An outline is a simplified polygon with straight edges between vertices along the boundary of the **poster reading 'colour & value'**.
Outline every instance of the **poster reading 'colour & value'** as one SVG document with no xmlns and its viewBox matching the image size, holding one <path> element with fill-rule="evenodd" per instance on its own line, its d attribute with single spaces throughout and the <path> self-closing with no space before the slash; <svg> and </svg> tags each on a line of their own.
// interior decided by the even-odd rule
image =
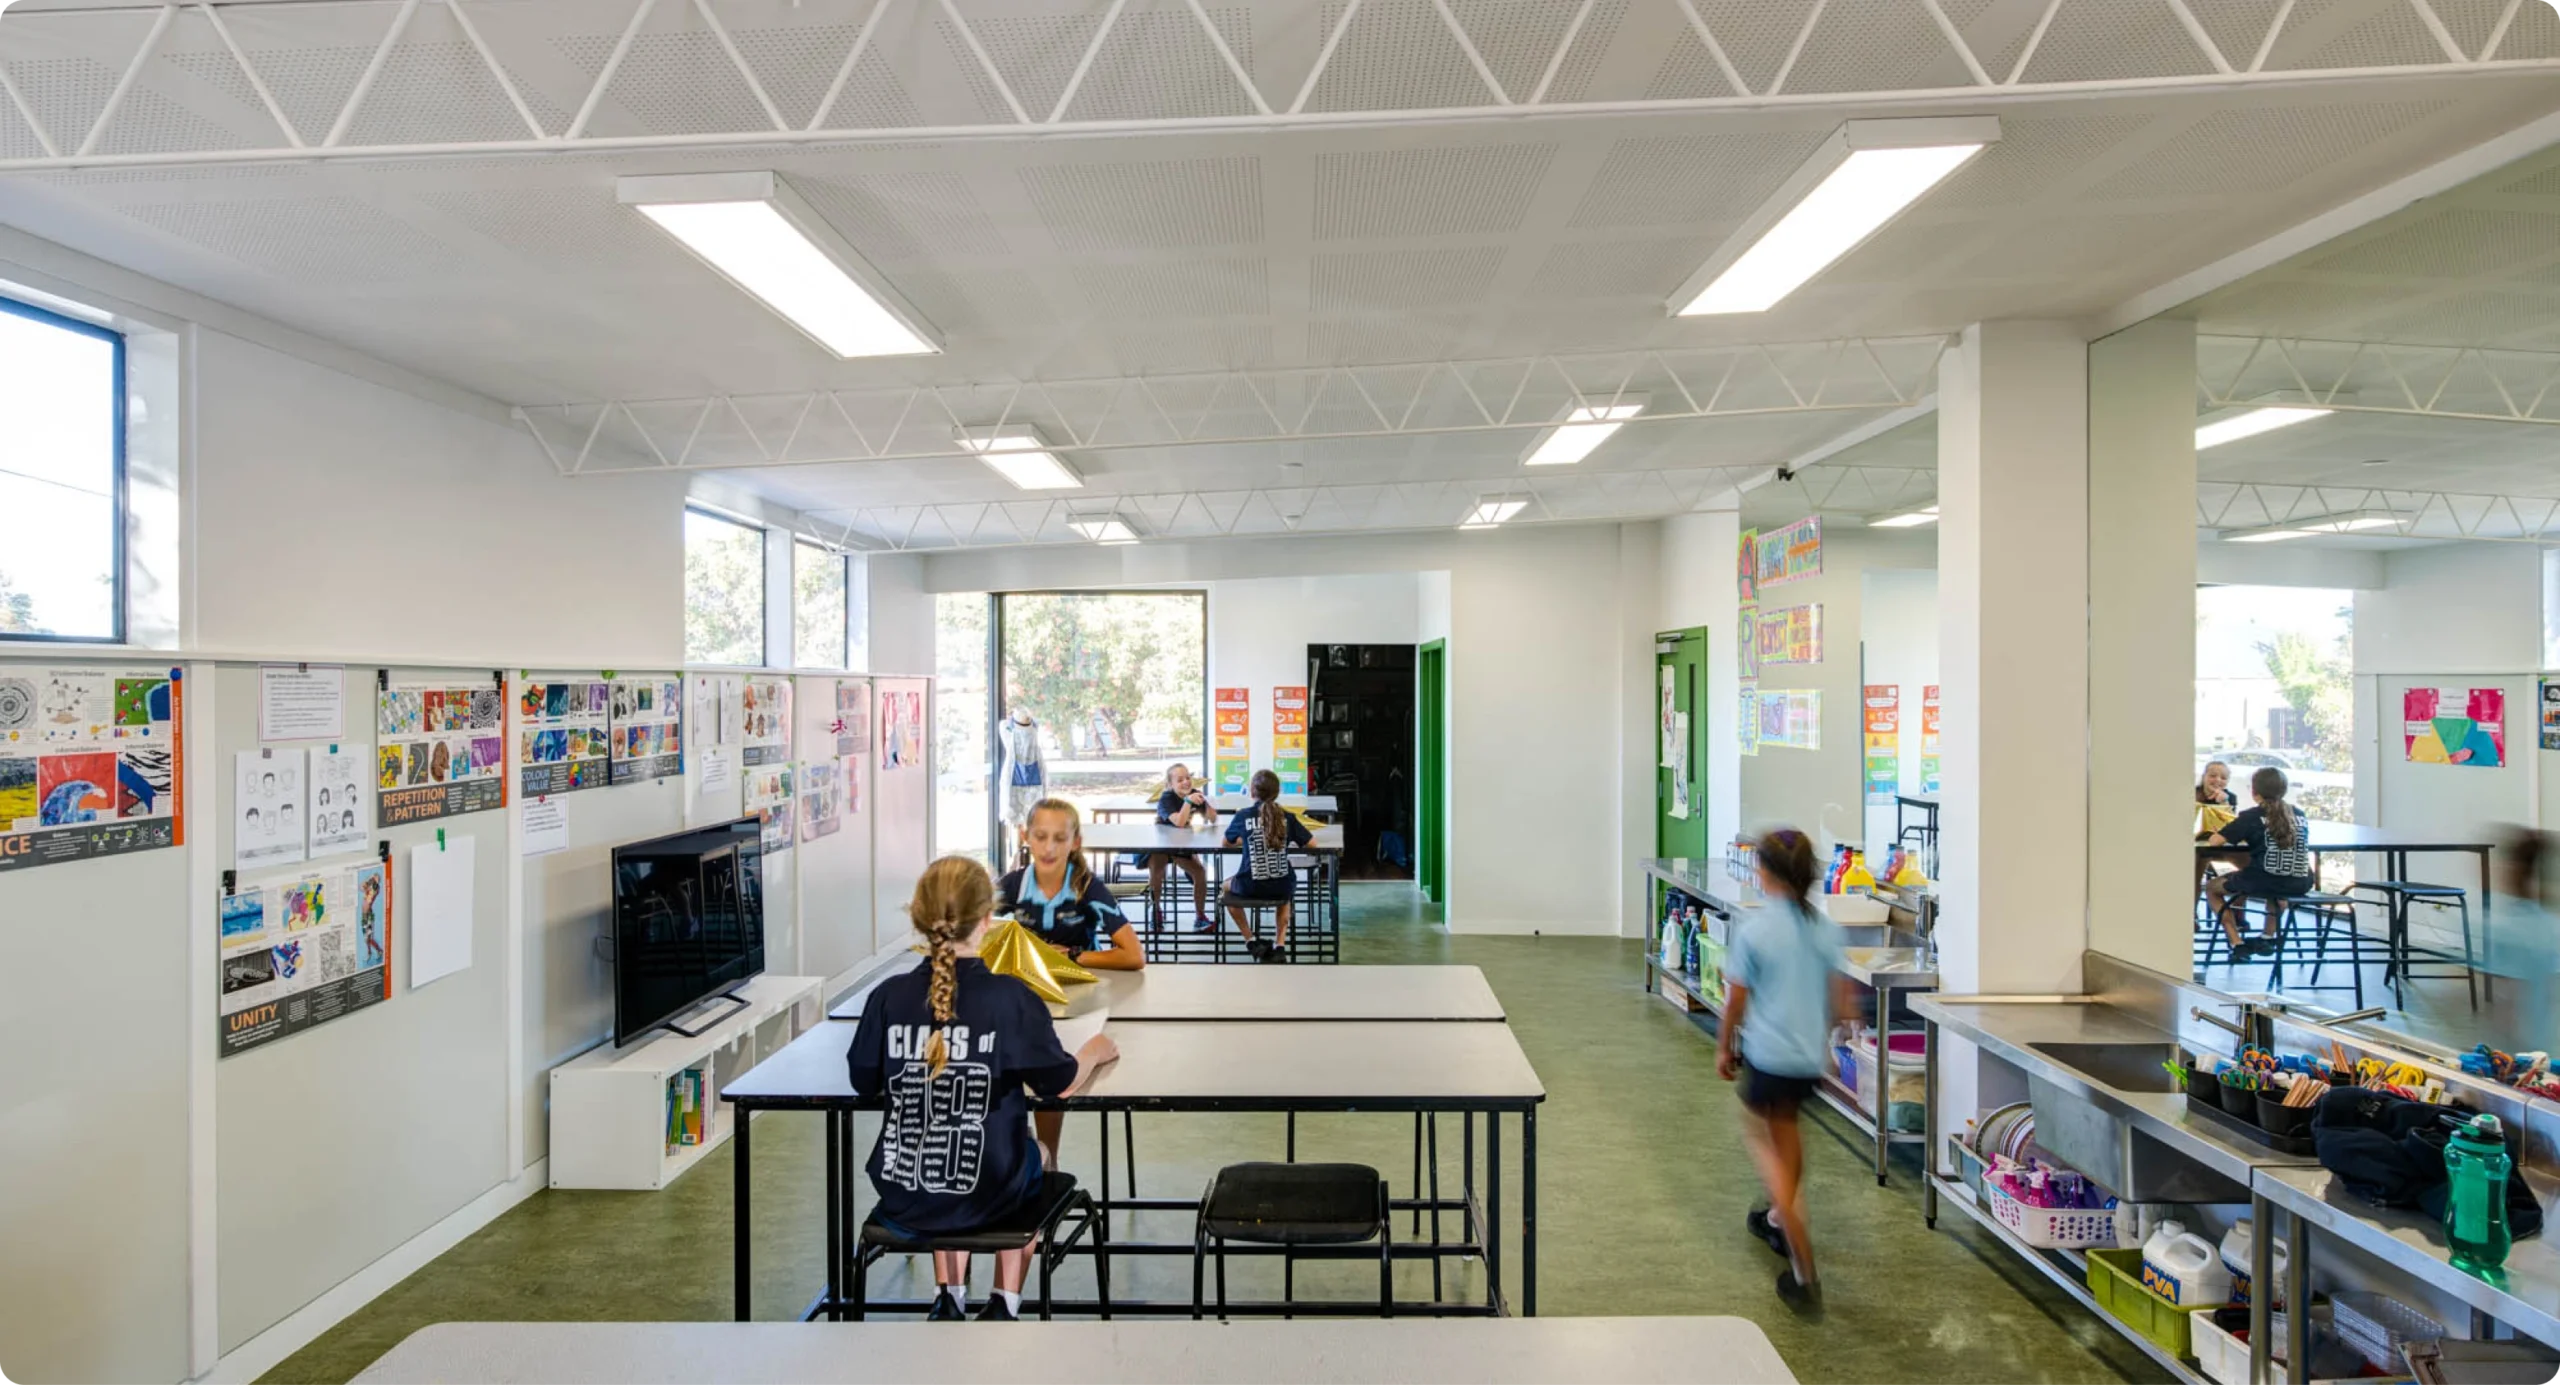
<svg viewBox="0 0 2560 1385">
<path fill-rule="evenodd" d="M 608 683 L 600 678 L 525 680 L 518 695 L 520 791 L 528 797 L 540 797 L 599 787 L 605 783 L 608 752 Z"/>
<path fill-rule="evenodd" d="M 0 872 L 182 844 L 181 671 L 161 668 L 140 670 L 40 669 L 0 672 Z"/>
</svg>

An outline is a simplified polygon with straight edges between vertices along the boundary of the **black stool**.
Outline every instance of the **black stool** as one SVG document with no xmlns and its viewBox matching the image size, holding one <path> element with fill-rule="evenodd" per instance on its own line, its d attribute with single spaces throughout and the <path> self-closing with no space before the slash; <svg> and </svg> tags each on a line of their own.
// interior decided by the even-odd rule
<svg viewBox="0 0 2560 1385">
<path fill-rule="evenodd" d="M 2467 889 L 2459 887 L 2407 881 L 2359 881 L 2354 888 L 2380 894 L 2387 911 L 2390 956 L 2387 971 L 2396 1004 L 2402 1002 L 2402 987 L 2406 980 L 2451 976 L 2453 972 L 2416 973 L 2411 963 L 2417 951 L 2408 940 L 2411 905 L 2422 901 L 2440 909 L 2449 907 L 2458 910 L 2463 942 L 2463 954 L 2460 969 L 2473 1010 L 2479 1005 L 2478 976 L 2473 964 L 2477 957 L 2472 941 Z"/>
<path fill-rule="evenodd" d="M 1092 1233 L 1101 1319 L 1110 1319 L 1108 1228 L 1091 1197 L 1079 1188 L 1072 1174 L 1046 1172 L 1041 1189 L 1015 1215 L 997 1224 L 964 1232 L 909 1239 L 881 1224 L 875 1214 L 862 1225 L 854 1267 L 850 1316 L 863 1321 L 868 1301 L 867 1274 L 869 1264 L 888 1253 L 927 1254 L 937 1251 L 991 1253 L 1018 1250 L 1038 1240 L 1038 1316 L 1043 1321 L 1051 1319 L 1051 1272 L 1088 1233 Z M 1062 1239 L 1059 1228 L 1071 1220 L 1076 1224 Z"/>
<path fill-rule="evenodd" d="M 1300 1258 L 1366 1258 L 1369 1242 L 1375 1240 L 1380 1272 L 1380 1316 L 1393 1316 L 1392 1235 L 1387 1184 L 1374 1168 L 1356 1164 L 1261 1163 L 1227 1165 L 1212 1181 L 1202 1200 L 1195 1231 L 1193 1317 L 1203 1317 L 1203 1271 L 1216 1241 L 1218 1312 L 1222 1320 L 1227 1310 L 1225 1245 L 1229 1242 L 1284 1246 L 1284 1300 L 1294 1302 L 1294 1263 Z"/>
<path fill-rule="evenodd" d="M 1266 938 L 1266 934 L 1276 936 L 1278 911 L 1292 900 L 1240 896 L 1222 889 L 1215 961 L 1226 962 L 1230 920 L 1225 915 L 1225 910 L 1231 908 L 1244 911 L 1247 927 L 1255 938 Z M 1271 925 L 1267 930 L 1262 922 L 1266 915 L 1271 919 Z"/>
</svg>

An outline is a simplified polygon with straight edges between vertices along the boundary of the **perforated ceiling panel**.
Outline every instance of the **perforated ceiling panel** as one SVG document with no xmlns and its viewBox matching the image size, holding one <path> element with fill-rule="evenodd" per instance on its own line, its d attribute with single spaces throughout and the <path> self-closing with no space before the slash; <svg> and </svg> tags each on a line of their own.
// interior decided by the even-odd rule
<svg viewBox="0 0 2560 1385">
<path fill-rule="evenodd" d="M 615 108 L 636 117 L 641 131 L 661 135 L 770 127 L 770 121 L 733 64 L 710 33 L 654 33 L 635 37 L 606 96 Z M 594 34 L 559 39 L 558 47 L 581 71 L 592 77 L 602 72 L 617 43 L 618 35 Z"/>
<path fill-rule="evenodd" d="M 1252 101 L 1189 12 L 1175 5 L 1149 13 L 1134 3 L 1120 16 L 1068 111 L 1073 118 L 1104 120 L 1158 119 L 1191 116 L 1232 116 L 1252 113 Z M 1233 5 L 1205 8 L 1231 53 L 1249 76 L 1256 76 L 1251 9 Z"/>
<path fill-rule="evenodd" d="M 1677 225 L 1720 225 L 1745 217 L 1811 154 L 1827 132 L 1762 131 L 1747 135 L 1704 135 L 1621 139 L 1613 145 L 1569 222 L 1575 228 Z"/>
<path fill-rule="evenodd" d="M 1767 91 L 1802 28 L 1805 13 L 1794 6 L 1767 3 L 1763 0 L 1694 0 L 1700 15 L 1747 87 L 1754 92 Z M 1703 41 L 1685 27 L 1669 48 L 1644 95 L 1648 100 L 1731 94 L 1731 88 Z"/>
<path fill-rule="evenodd" d="M 2073 23 L 2051 29 L 2025 69 L 2024 79 L 2042 81 L 2090 81 L 2156 74 L 2196 75 L 2214 71 L 2211 63 L 2168 6 L 2153 0 L 2083 0 L 2074 7 Z M 1999 71 L 2005 77 L 2008 64 L 2003 62 Z"/>
<path fill-rule="evenodd" d="M 1311 264 L 1312 310 L 1326 314 L 1471 304 L 1481 299 L 1489 280 L 1501 266 L 1506 252 L 1498 246 L 1454 249 L 1408 250 L 1317 255 Z"/>
<path fill-rule="evenodd" d="M 972 17 L 970 28 L 1005 82 L 1003 88 L 989 78 L 969 44 L 968 36 L 945 20 L 935 21 L 950 61 L 959 69 L 988 121 L 1004 121 L 1014 118 L 1003 92 L 1007 87 L 1033 119 L 1045 118 L 1054 107 L 1100 23 L 1099 12 L 1082 14 Z"/>
<path fill-rule="evenodd" d="M 1565 299 L 1626 298 L 1661 300 L 1666 297 L 1716 249 L 1715 240 L 1685 236 L 1642 240 L 1560 242 L 1549 249 L 1525 290 L 1532 297 Z"/>
<path fill-rule="evenodd" d="M 434 277 L 455 265 L 456 253 L 427 234 L 365 202 L 343 196 L 254 201 L 196 201 L 128 206 L 124 213 L 179 238 L 281 277 L 315 284 L 384 282 Z"/>
<path fill-rule="evenodd" d="M 1316 158 L 1313 234 L 1319 240 L 1502 232 L 1517 229 L 1556 152 L 1551 144 L 1513 144 L 1485 146 L 1328 153 Z"/>
<path fill-rule="evenodd" d="M 591 188 L 523 188 L 441 191 L 422 194 L 420 201 L 502 246 L 508 252 L 544 269 L 636 275 L 666 275 L 688 268 L 686 253 L 631 209 L 598 197 Z"/>
<path fill-rule="evenodd" d="M 1928 196 L 1927 206 L 1935 211 L 2014 205 L 2045 195 L 2142 130 L 2147 122 L 2139 117 L 2098 115 L 2051 118 L 2003 119 L 2000 141 L 1973 159 Z"/>
<path fill-rule="evenodd" d="M 2445 103 L 2400 101 L 2384 103 L 2330 103 L 2222 111 L 2202 118 L 2132 166 L 2101 182 L 2093 191 L 2105 196 L 2131 198 L 2267 190 L 2297 180 L 2352 152 L 2388 138 L 2446 109 Z"/>
<path fill-rule="evenodd" d="M 1095 317 L 1124 320 L 1263 315 L 1271 308 L 1263 260 L 1247 258 L 1153 260 L 1143 264 L 1082 264 L 1069 271 Z"/>
<path fill-rule="evenodd" d="M 1367 0 L 1352 17 L 1334 57 L 1311 94 L 1306 109 L 1323 111 L 1428 109 L 1480 105 L 1497 100 L 1471 66 L 1458 42 L 1428 0 Z M 1327 0 L 1322 17 L 1323 32 L 1330 35 L 1344 11 L 1340 0 Z M 1550 5 L 1560 24 L 1567 12 L 1562 5 Z"/>
<path fill-rule="evenodd" d="M 899 260 L 923 256 L 1003 256 L 1010 245 L 964 177 L 948 172 L 919 171 L 845 175 L 832 180 L 803 175 L 793 176 L 790 184 L 862 253 L 877 260 Z"/>
<path fill-rule="evenodd" d="M 1080 252 L 1258 244 L 1264 239 L 1261 162 L 1252 156 L 1215 159 L 1108 163 L 1071 163 L 1025 168 L 1019 177 L 1053 240 L 1063 249 Z"/>
</svg>

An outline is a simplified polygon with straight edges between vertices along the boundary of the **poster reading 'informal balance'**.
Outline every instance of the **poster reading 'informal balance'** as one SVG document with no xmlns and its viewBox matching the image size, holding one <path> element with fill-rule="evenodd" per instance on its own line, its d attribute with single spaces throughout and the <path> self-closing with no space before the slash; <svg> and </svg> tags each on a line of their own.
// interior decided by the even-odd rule
<svg viewBox="0 0 2560 1385">
<path fill-rule="evenodd" d="M 390 997 L 389 959 L 392 912 L 389 867 L 378 861 L 239 889 L 219 899 L 220 950 L 218 1022 L 221 1055 L 227 1057 L 341 1017 Z"/>
<path fill-rule="evenodd" d="M 390 827 L 501 807 L 505 804 L 503 701 L 506 689 L 501 681 L 472 686 L 384 681 L 377 694 L 377 779 L 380 826 Z"/>
<path fill-rule="evenodd" d="M 655 779 L 682 773 L 681 681 L 673 675 L 615 678 L 611 686 L 611 781 L 617 784 Z"/>
<path fill-rule="evenodd" d="M 31 669 L 0 673 L 0 872 L 176 845 L 183 842 L 180 671 L 164 668 L 147 670 Z"/>
<path fill-rule="evenodd" d="M 2412 763 L 2445 764 L 2479 768 L 2503 767 L 2505 760 L 2504 689 L 2475 687 L 2466 690 L 2413 687 L 2404 691 L 2404 740 L 2406 759 Z"/>
<path fill-rule="evenodd" d="M 609 684 L 601 678 L 554 678 L 524 682 L 518 693 L 520 790 L 526 797 L 544 797 L 603 786 L 607 781 Z"/>
</svg>

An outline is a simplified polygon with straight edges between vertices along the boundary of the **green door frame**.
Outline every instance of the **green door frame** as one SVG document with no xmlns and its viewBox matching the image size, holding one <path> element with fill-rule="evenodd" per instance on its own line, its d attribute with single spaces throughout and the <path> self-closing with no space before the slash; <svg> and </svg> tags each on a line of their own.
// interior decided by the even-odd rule
<svg viewBox="0 0 2560 1385">
<path fill-rule="evenodd" d="M 1417 882 L 1427 899 L 1435 903 L 1446 904 L 1447 781 L 1445 744 L 1447 727 L 1446 640 L 1432 640 L 1421 645 L 1417 661 Z"/>
</svg>

